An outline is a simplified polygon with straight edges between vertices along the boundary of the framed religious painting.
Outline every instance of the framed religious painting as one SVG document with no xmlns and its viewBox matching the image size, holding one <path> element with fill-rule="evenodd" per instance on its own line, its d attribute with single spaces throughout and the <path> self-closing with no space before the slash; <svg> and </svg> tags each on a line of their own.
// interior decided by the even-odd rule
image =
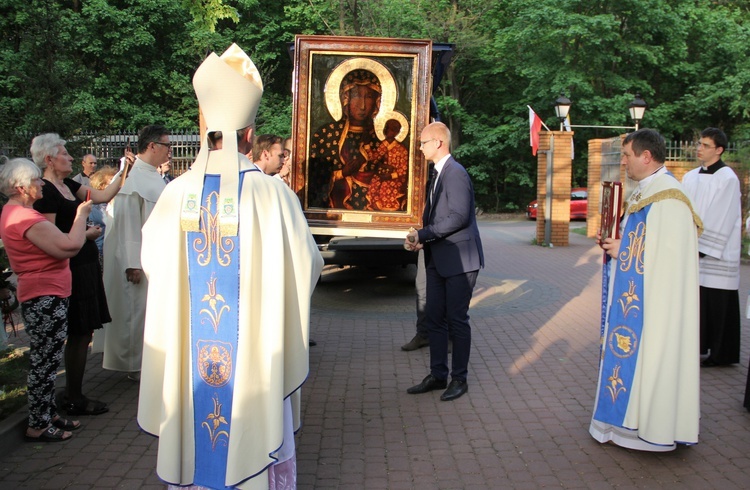
<svg viewBox="0 0 750 490">
<path fill-rule="evenodd" d="M 314 234 L 384 237 L 403 237 L 407 228 L 419 226 L 425 197 L 426 166 L 419 147 L 419 135 L 429 119 L 431 40 L 419 40 L 325 36 L 296 36 L 294 49 L 293 186 Z"/>
</svg>

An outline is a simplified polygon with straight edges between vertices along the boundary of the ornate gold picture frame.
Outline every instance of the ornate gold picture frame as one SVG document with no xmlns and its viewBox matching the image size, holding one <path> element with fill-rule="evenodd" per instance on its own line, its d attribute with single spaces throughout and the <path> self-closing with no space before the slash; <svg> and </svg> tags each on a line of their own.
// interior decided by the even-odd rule
<svg viewBox="0 0 750 490">
<path fill-rule="evenodd" d="M 409 227 L 419 225 L 423 208 L 426 166 L 419 148 L 419 136 L 429 117 L 429 98 L 431 91 L 430 63 L 432 44 L 430 40 L 415 40 L 326 36 L 296 36 L 294 62 L 293 171 L 292 184 L 312 228 L 321 227 L 333 234 L 402 237 Z"/>
</svg>

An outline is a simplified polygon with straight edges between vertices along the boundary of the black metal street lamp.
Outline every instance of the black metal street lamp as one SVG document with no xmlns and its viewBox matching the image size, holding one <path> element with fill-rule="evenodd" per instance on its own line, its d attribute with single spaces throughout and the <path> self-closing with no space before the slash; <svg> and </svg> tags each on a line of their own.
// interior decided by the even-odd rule
<svg viewBox="0 0 750 490">
<path fill-rule="evenodd" d="M 634 100 L 630 102 L 629 106 L 628 106 L 631 117 L 633 120 L 635 125 L 635 129 L 638 130 L 639 128 L 639 123 L 643 118 L 645 112 L 647 108 L 647 103 L 641 98 L 641 94 L 637 93 Z"/>
<path fill-rule="evenodd" d="M 641 98 L 641 94 L 637 92 L 635 99 L 629 103 L 628 107 L 630 115 L 634 122 L 635 126 L 615 126 L 593 125 L 570 125 L 571 128 L 597 128 L 620 129 L 639 129 L 639 124 L 643 117 L 648 106 L 646 102 Z M 555 101 L 555 112 L 561 123 L 561 131 L 564 129 L 563 124 L 568 115 L 572 102 L 562 94 Z"/>
<path fill-rule="evenodd" d="M 563 125 L 568 115 L 570 107 L 572 103 L 571 100 L 566 97 L 561 93 L 559 97 L 555 100 L 554 104 L 556 116 L 560 121 L 560 128 L 561 132 L 564 128 Z"/>
</svg>

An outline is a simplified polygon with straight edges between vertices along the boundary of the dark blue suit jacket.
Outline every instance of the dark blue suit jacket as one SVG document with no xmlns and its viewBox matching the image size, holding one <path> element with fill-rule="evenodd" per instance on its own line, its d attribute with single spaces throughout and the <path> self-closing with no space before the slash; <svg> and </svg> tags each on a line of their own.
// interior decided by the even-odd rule
<svg viewBox="0 0 750 490">
<path fill-rule="evenodd" d="M 423 227 L 418 233 L 419 241 L 425 245 L 425 263 L 429 264 L 431 258 L 439 275 L 443 277 L 449 277 L 459 274 L 478 270 L 484 266 L 483 250 L 475 216 L 475 206 L 473 185 L 467 171 L 450 155 L 440 174 L 432 200 L 428 197 L 422 219 Z"/>
</svg>

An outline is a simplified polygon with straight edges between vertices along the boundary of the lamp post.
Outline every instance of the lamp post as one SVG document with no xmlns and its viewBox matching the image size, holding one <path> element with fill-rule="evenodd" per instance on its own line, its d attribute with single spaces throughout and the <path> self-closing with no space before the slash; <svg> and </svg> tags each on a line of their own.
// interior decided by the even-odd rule
<svg viewBox="0 0 750 490">
<path fill-rule="evenodd" d="M 629 106 L 628 106 L 631 117 L 635 124 L 635 130 L 637 131 L 639 128 L 639 123 L 642 119 L 647 108 L 647 104 L 641 97 L 641 93 L 636 93 L 636 96 L 634 100 L 630 102 Z"/>
<path fill-rule="evenodd" d="M 571 128 L 594 128 L 617 129 L 639 129 L 639 124 L 643 117 L 647 108 L 647 103 L 641 98 L 641 94 L 637 92 L 635 99 L 629 103 L 628 108 L 630 115 L 634 122 L 634 126 L 617 126 L 595 125 L 570 125 Z M 555 112 L 561 123 L 561 132 L 563 129 L 563 123 L 567 117 L 572 103 L 568 98 L 561 94 L 555 101 Z"/>
<path fill-rule="evenodd" d="M 550 150 L 547 151 L 546 194 L 544 214 L 545 220 L 544 243 L 551 244 L 551 218 L 552 196 L 552 175 L 554 168 L 552 157 L 555 153 L 554 144 L 554 132 L 550 136 Z M 638 93 L 633 101 L 629 102 L 628 109 L 635 126 L 615 126 L 593 125 L 571 125 L 566 127 L 573 128 L 621 129 L 632 130 L 637 130 L 647 108 L 647 104 Z M 560 132 L 566 128 L 565 123 L 568 116 L 572 101 L 562 93 L 554 102 L 555 113 L 560 122 Z"/>
<path fill-rule="evenodd" d="M 561 93 L 559 97 L 555 100 L 554 104 L 555 110 L 556 115 L 560 121 L 560 130 L 563 131 L 564 127 L 564 122 L 568 115 L 570 107 L 572 103 L 571 100 L 566 97 Z"/>
</svg>

